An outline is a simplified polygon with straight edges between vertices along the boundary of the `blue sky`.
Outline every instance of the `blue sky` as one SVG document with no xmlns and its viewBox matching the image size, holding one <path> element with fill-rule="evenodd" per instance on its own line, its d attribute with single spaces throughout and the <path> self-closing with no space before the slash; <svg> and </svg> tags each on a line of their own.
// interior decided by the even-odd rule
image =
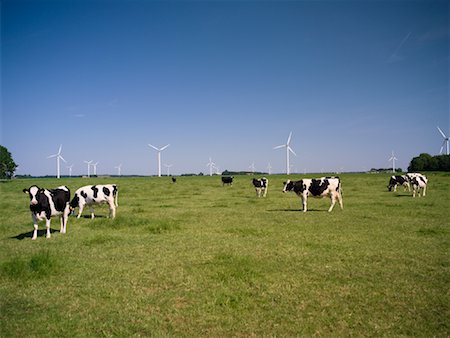
<svg viewBox="0 0 450 338">
<path fill-rule="evenodd" d="M 114 167 L 122 163 L 122 174 L 154 175 L 157 171 L 157 153 L 146 144 L 171 145 L 162 154 L 162 164 L 172 164 L 171 174 L 206 172 L 210 156 L 221 170 L 248 170 L 253 162 L 256 170 L 265 171 L 270 162 L 273 172 L 285 172 L 285 152 L 272 147 L 285 143 L 289 134 L 293 132 L 291 145 L 297 154 L 291 161 L 295 172 L 350 171 L 391 166 L 388 160 L 393 149 L 398 160 L 397 165 L 406 170 L 411 158 L 423 152 L 438 154 L 442 141 L 437 126 L 449 134 L 449 6 L 447 1 L 79 1 L 38 1 L 4 0 L 1 5 L 1 144 L 6 146 L 19 166 L 16 174 L 49 175 L 56 173 L 55 159 L 46 159 L 63 145 L 62 154 L 68 163 L 62 165 L 62 174 L 68 174 L 67 165 L 73 164 L 73 174 L 87 174 L 86 160 L 98 161 L 97 173 L 115 174 Z"/>
</svg>

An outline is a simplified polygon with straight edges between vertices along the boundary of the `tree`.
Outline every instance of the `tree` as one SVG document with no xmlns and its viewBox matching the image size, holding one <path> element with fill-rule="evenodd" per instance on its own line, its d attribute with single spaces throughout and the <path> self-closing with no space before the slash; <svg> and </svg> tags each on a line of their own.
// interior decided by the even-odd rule
<svg viewBox="0 0 450 338">
<path fill-rule="evenodd" d="M 446 155 L 432 156 L 426 153 L 421 153 L 418 157 L 414 157 L 411 161 L 408 170 L 409 172 L 420 171 L 450 171 L 450 155 Z"/>
<path fill-rule="evenodd" d="M 0 145 L 0 179 L 11 179 L 14 175 L 14 173 L 18 165 L 14 162 L 10 152 L 5 147 Z"/>
</svg>

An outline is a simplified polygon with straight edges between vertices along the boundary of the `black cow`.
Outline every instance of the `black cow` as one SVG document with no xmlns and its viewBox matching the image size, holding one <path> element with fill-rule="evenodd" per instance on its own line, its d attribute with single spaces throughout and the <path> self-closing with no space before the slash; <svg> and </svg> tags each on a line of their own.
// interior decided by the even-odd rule
<svg viewBox="0 0 450 338">
<path fill-rule="evenodd" d="M 331 212 L 335 204 L 337 198 L 339 202 L 341 209 L 343 209 L 342 194 L 342 190 L 340 180 L 338 177 L 323 177 L 318 179 L 304 179 L 297 181 L 288 181 L 284 183 L 284 187 L 283 192 L 294 191 L 302 200 L 303 212 L 307 212 L 307 197 L 310 195 L 314 197 L 321 197 L 330 196 L 331 200 L 331 205 L 328 212 Z"/>
<path fill-rule="evenodd" d="M 394 175 L 390 177 L 390 179 L 389 183 L 387 187 L 389 191 L 392 191 L 393 188 L 395 193 L 398 185 L 399 186 L 400 185 L 404 187 L 404 190 L 405 192 L 407 187 L 409 192 L 410 191 L 410 187 L 409 180 L 407 176 L 407 175 Z"/>
<path fill-rule="evenodd" d="M 173 177 L 171 178 L 173 183 L 177 183 L 175 182 L 177 181 L 175 177 Z"/>
<path fill-rule="evenodd" d="M 224 177 L 220 178 L 222 179 L 223 187 L 225 184 L 232 185 L 233 183 L 233 178 L 235 177 L 231 176 L 227 176 L 229 177 Z"/>
<path fill-rule="evenodd" d="M 252 181 L 253 185 L 255 188 L 257 197 L 261 197 L 261 195 L 264 197 L 266 197 L 267 192 L 268 188 L 268 179 L 264 177 L 260 178 L 262 179 L 258 179 L 254 178 Z"/>
<path fill-rule="evenodd" d="M 50 225 L 52 216 L 60 215 L 61 226 L 60 233 L 66 233 L 67 220 L 70 213 L 70 209 L 69 205 L 70 199 L 70 190 L 65 186 L 61 186 L 55 189 L 45 189 L 34 185 L 27 189 L 23 189 L 23 192 L 28 194 L 30 198 L 30 209 L 34 227 L 34 230 L 32 240 L 37 239 L 38 221 L 46 219 L 46 238 L 51 238 Z"/>
</svg>

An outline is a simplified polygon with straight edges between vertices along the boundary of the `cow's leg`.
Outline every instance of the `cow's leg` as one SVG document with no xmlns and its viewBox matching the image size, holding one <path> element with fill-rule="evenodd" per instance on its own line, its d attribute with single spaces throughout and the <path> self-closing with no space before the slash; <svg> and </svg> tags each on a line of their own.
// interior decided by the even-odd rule
<svg viewBox="0 0 450 338">
<path fill-rule="evenodd" d="M 340 192 L 338 192 L 337 196 L 338 200 L 341 210 L 343 210 L 343 201 L 342 196 Z"/>
<path fill-rule="evenodd" d="M 81 217 L 83 209 L 84 209 L 84 205 L 85 204 L 81 203 L 79 205 L 79 212 L 77 218 L 79 219 Z"/>
<path fill-rule="evenodd" d="M 94 219 L 95 218 L 94 211 L 94 210 L 93 206 L 88 207 L 90 208 L 91 215 L 91 219 Z"/>
<path fill-rule="evenodd" d="M 32 216 L 34 229 L 33 233 L 32 240 L 36 240 L 37 236 L 38 226 L 38 222 L 36 217 L 33 213 Z"/>
<path fill-rule="evenodd" d="M 46 219 L 46 237 L 47 239 L 51 238 L 51 233 L 50 228 L 51 230 L 50 224 L 51 226 L 51 220 L 47 218 Z"/>
<path fill-rule="evenodd" d="M 331 205 L 329 209 L 328 208 L 328 212 L 331 212 L 336 202 L 336 198 L 335 194 L 332 193 L 330 196 L 331 198 Z"/>
<path fill-rule="evenodd" d="M 416 192 L 416 187 L 417 186 L 413 185 L 413 198 L 415 198 Z"/>
<path fill-rule="evenodd" d="M 423 187 L 423 192 L 422 196 L 425 196 L 426 192 L 426 186 Z"/>
<path fill-rule="evenodd" d="M 115 217 L 116 209 L 113 201 L 110 201 L 109 204 L 110 213 L 109 216 L 110 217 L 114 219 Z"/>
<path fill-rule="evenodd" d="M 395 184 L 394 187 L 394 192 L 396 192 L 397 188 L 397 184 Z"/>
<path fill-rule="evenodd" d="M 263 197 L 266 197 L 267 193 L 267 187 L 265 188 L 264 189 Z"/>
<path fill-rule="evenodd" d="M 64 219 L 64 215 L 65 214 L 61 215 L 60 220 L 60 233 L 65 233 Z"/>
<path fill-rule="evenodd" d="M 303 212 L 306 212 L 307 210 L 307 198 L 306 196 L 302 196 L 302 200 Z"/>
</svg>

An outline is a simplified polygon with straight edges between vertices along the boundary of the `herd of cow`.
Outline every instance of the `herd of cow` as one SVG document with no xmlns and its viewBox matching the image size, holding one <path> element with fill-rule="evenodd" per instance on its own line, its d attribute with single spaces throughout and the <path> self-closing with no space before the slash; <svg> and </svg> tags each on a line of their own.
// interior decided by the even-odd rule
<svg viewBox="0 0 450 338">
<path fill-rule="evenodd" d="M 38 188 L 35 184 L 28 189 L 23 189 L 23 192 L 28 194 L 30 199 L 30 207 L 34 228 L 32 239 L 37 239 L 38 221 L 46 220 L 46 237 L 51 238 L 50 224 L 52 216 L 60 216 L 61 227 L 60 232 L 65 234 L 69 215 L 74 212 L 75 208 L 79 208 L 77 218 L 81 217 L 85 205 L 90 206 L 91 218 L 95 218 L 93 205 L 105 203 L 109 204 L 110 217 L 114 219 L 118 202 L 118 189 L 116 184 L 109 184 L 105 185 L 87 185 L 76 190 L 74 197 L 70 201 L 70 189 L 66 186 L 61 186 L 55 189 Z M 307 197 L 324 197 L 329 196 L 331 200 L 331 205 L 327 212 L 331 212 L 337 200 L 343 210 L 342 189 L 340 177 L 323 177 L 316 179 L 303 179 L 296 181 L 287 180 L 284 184 L 283 193 L 294 191 L 302 200 L 303 212 L 307 211 Z M 411 191 L 411 186 L 413 191 L 413 197 L 422 190 L 422 197 L 426 194 L 427 177 L 418 173 L 408 173 L 404 175 L 391 176 L 388 186 L 389 191 L 396 190 L 399 185 L 403 186 L 405 190 Z M 266 197 L 268 189 L 269 180 L 263 176 L 260 180 L 255 178 L 252 181 L 257 197 Z M 233 185 L 233 176 L 223 176 L 222 184 Z M 172 178 L 172 182 L 176 183 L 176 179 Z"/>
</svg>

